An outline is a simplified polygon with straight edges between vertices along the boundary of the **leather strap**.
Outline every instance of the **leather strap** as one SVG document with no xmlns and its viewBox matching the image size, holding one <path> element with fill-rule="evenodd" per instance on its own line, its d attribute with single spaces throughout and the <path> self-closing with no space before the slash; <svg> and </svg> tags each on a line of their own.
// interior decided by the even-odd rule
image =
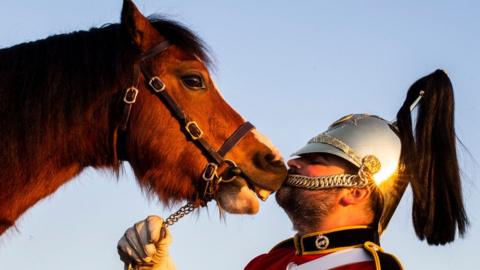
<svg viewBox="0 0 480 270">
<path fill-rule="evenodd" d="M 239 142 L 250 130 L 254 128 L 253 124 L 247 121 L 237 128 L 237 129 L 224 143 L 220 148 L 218 151 L 218 154 L 223 157 L 235 146 L 239 143 Z"/>
<path fill-rule="evenodd" d="M 125 131 L 129 120 L 132 107 L 136 100 L 138 94 L 138 90 L 134 87 L 131 87 L 126 90 L 123 100 L 125 104 L 123 111 L 120 127 L 120 131 Z"/>
<path fill-rule="evenodd" d="M 171 44 L 168 40 L 164 40 L 166 41 L 161 42 L 157 45 L 148 50 L 148 51 L 141 56 L 141 61 L 144 61 L 158 54 L 159 54 L 168 48 Z"/>
</svg>

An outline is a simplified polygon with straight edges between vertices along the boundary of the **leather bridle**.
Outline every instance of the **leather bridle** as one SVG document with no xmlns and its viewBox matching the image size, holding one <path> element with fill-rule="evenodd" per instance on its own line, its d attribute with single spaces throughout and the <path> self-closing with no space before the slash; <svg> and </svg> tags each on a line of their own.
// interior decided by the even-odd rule
<svg viewBox="0 0 480 270">
<path fill-rule="evenodd" d="M 225 155 L 237 145 L 254 127 L 250 122 L 245 122 L 238 127 L 223 144 L 218 150 L 215 150 L 209 142 L 204 138 L 202 130 L 196 122 L 187 115 L 167 91 L 167 87 L 160 77 L 155 75 L 144 65 L 144 61 L 161 53 L 171 46 L 170 41 L 163 41 L 143 54 L 140 60 L 140 69 L 146 83 L 156 97 L 162 101 L 179 123 L 185 136 L 193 142 L 201 151 L 208 162 L 201 176 L 202 180 L 197 188 L 197 198 L 191 203 L 194 207 L 203 206 L 215 197 L 220 183 L 233 181 L 238 175 L 248 179 L 234 161 L 225 158 Z M 133 86 L 127 89 L 123 98 L 124 106 L 122 119 L 119 127 L 121 131 L 125 131 L 129 120 L 132 107 L 136 100 L 139 90 Z"/>
</svg>

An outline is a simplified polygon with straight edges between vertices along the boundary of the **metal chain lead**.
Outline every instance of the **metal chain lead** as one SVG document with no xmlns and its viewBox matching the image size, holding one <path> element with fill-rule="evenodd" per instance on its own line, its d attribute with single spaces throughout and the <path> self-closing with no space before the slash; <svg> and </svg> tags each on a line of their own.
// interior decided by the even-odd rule
<svg viewBox="0 0 480 270">
<path fill-rule="evenodd" d="M 163 227 L 167 228 L 167 227 L 172 225 L 177 222 L 180 219 L 192 212 L 195 208 L 194 204 L 192 202 L 188 202 L 187 204 L 183 206 L 178 210 L 170 215 L 165 221 L 163 224 Z"/>
</svg>

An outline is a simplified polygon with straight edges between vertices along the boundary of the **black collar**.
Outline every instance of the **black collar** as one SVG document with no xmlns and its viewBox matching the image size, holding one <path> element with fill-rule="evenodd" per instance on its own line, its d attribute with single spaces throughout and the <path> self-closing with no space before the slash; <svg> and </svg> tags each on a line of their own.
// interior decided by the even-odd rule
<svg viewBox="0 0 480 270">
<path fill-rule="evenodd" d="M 378 236 L 377 232 L 368 226 L 353 226 L 349 227 L 345 227 L 333 230 L 316 232 L 300 236 L 298 235 L 292 238 L 285 240 L 273 248 L 295 248 L 297 255 L 306 255 L 328 253 L 344 248 L 361 247 L 367 241 L 375 243 L 379 245 Z"/>
</svg>

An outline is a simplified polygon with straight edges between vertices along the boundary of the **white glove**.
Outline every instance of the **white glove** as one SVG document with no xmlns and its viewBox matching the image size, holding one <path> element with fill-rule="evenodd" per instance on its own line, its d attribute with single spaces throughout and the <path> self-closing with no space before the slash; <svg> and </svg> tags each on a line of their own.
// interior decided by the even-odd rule
<svg viewBox="0 0 480 270">
<path fill-rule="evenodd" d="M 157 216 L 148 216 L 145 220 L 138 222 L 132 227 L 128 229 L 118 243 L 117 248 L 120 258 L 125 264 L 125 269 L 148 270 L 174 270 L 176 269 L 172 259 L 169 255 L 168 248 L 172 241 L 172 238 L 167 228 L 163 228 L 163 219 Z"/>
</svg>

